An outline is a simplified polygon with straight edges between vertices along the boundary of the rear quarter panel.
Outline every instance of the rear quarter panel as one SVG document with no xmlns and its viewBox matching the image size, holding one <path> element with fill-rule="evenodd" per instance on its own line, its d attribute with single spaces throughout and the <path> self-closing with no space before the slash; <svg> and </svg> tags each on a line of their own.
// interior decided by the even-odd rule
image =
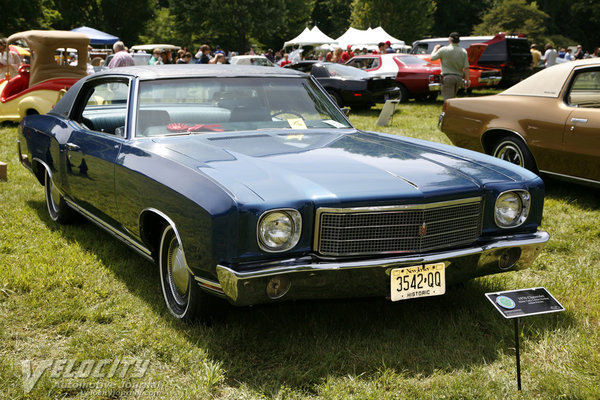
<svg viewBox="0 0 600 400">
<path fill-rule="evenodd" d="M 496 95 L 476 98 L 452 99 L 446 102 L 445 113 L 442 130 L 455 145 L 483 152 L 489 152 L 494 143 L 502 136 L 510 132 L 518 135 L 524 139 L 533 155 L 539 168 L 552 161 L 562 146 L 562 139 L 564 132 L 565 122 L 570 110 L 560 99 L 526 96 Z"/>
</svg>

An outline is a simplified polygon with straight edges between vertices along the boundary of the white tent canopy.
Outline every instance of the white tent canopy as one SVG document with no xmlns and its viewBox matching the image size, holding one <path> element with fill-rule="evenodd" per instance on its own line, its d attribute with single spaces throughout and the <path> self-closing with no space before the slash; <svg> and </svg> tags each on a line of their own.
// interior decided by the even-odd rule
<svg viewBox="0 0 600 400">
<path fill-rule="evenodd" d="M 302 33 L 295 38 L 291 40 L 284 43 L 284 47 L 296 45 L 301 47 L 310 45 L 337 44 L 336 40 L 326 35 L 315 25 L 311 30 L 307 26 Z"/>
<path fill-rule="evenodd" d="M 349 45 L 355 48 L 360 48 L 364 47 L 377 46 L 378 43 L 383 42 L 390 41 L 392 48 L 405 47 L 405 42 L 395 38 L 387 33 L 381 26 L 378 27 L 373 29 L 369 28 L 366 30 L 361 30 L 350 27 L 344 34 L 337 38 L 337 42 L 339 43 L 340 47 L 345 48 Z"/>
</svg>

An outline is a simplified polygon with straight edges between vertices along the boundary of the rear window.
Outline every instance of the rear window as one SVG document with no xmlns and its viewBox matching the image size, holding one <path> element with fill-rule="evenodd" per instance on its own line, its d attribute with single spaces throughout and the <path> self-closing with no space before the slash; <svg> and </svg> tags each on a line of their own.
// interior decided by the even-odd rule
<svg viewBox="0 0 600 400">
<path fill-rule="evenodd" d="M 394 58 L 405 65 L 423 65 L 430 64 L 417 56 L 398 56 Z"/>
<path fill-rule="evenodd" d="M 528 41 L 524 39 L 506 39 L 508 48 L 509 54 L 530 54 L 530 46 Z"/>
</svg>

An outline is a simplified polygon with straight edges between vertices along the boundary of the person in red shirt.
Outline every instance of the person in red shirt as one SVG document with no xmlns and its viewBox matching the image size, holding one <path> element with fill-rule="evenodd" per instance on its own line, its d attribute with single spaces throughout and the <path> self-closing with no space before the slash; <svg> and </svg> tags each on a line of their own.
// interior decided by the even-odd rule
<svg viewBox="0 0 600 400">
<path fill-rule="evenodd" d="M 343 63 L 347 61 L 351 58 L 354 57 L 354 54 L 351 49 L 351 45 L 347 45 L 347 50 L 343 52 L 341 58 Z"/>
<path fill-rule="evenodd" d="M 283 67 L 286 65 L 291 64 L 291 61 L 289 59 L 289 55 L 288 53 L 284 53 L 284 55 L 282 59 L 279 64 L 282 68 Z"/>
</svg>

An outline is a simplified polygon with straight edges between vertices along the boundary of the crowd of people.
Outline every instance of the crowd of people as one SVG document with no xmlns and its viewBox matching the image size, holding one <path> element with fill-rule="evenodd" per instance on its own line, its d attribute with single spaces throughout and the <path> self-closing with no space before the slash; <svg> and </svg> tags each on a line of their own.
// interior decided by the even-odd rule
<svg viewBox="0 0 600 400">
<path fill-rule="evenodd" d="M 218 44 L 214 50 L 208 45 L 204 44 L 193 55 L 186 47 L 174 52 L 170 49 L 157 48 L 153 49 L 151 57 L 148 62 L 149 65 L 176 64 L 226 64 L 230 58 L 239 55 L 233 51 L 223 51 Z M 352 50 L 352 46 L 348 45 L 345 50 L 339 47 L 332 51 L 313 51 L 309 53 L 301 55 L 302 58 L 319 60 L 340 63 L 344 63 L 355 55 L 374 53 L 395 53 L 390 41 L 379 43 L 377 49 L 370 51 L 366 48 Z M 291 53 L 269 49 L 258 54 L 252 49 L 244 54 L 247 55 L 259 55 L 264 57 L 274 64 L 281 66 L 294 62 L 293 57 L 300 57 L 297 50 Z M 109 65 L 109 68 L 131 65 L 134 65 L 134 60 L 132 55 L 120 40 L 113 45 L 113 50 L 115 54 Z"/>
<path fill-rule="evenodd" d="M 537 68 L 549 67 L 558 63 L 584 59 L 598 57 L 600 57 L 600 47 L 596 47 L 593 53 L 589 53 L 588 51 L 584 51 L 581 44 L 577 45 L 575 49 L 568 47 L 559 47 L 557 51 L 554 47 L 552 43 L 547 43 L 544 47 L 544 54 L 538 49 L 536 44 L 531 44 L 532 67 Z"/>
</svg>

